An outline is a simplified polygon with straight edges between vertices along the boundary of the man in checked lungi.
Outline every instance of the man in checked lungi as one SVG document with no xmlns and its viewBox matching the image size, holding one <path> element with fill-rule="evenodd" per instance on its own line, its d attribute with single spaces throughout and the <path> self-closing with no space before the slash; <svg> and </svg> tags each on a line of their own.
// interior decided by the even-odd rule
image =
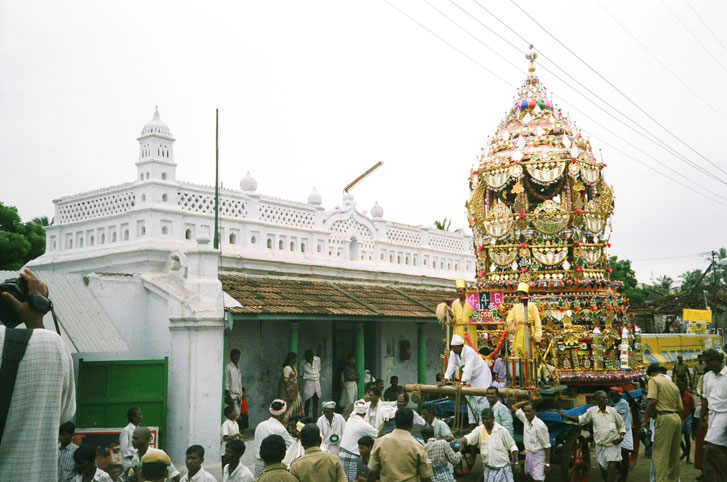
<svg viewBox="0 0 727 482">
<path fill-rule="evenodd" d="M 492 409 L 487 408 L 482 410 L 481 417 L 483 424 L 478 426 L 469 434 L 459 440 L 461 452 L 468 445 L 479 445 L 483 466 L 484 482 L 514 482 L 512 465 L 516 470 L 519 466 L 518 452 L 517 445 L 507 429 L 496 423 Z"/>
<path fill-rule="evenodd" d="M 373 438 L 377 438 L 378 430 L 364 420 L 368 407 L 368 403 L 363 400 L 358 400 L 353 405 L 353 413 L 346 423 L 345 429 L 340 444 L 339 456 L 343 465 L 345 474 L 349 482 L 355 482 L 357 475 L 357 465 L 360 458 L 360 454 L 358 442 L 360 438 L 367 435 Z"/>
<path fill-rule="evenodd" d="M 432 426 L 427 425 L 421 429 L 421 438 L 426 441 L 425 447 L 432 465 L 433 474 L 432 479 L 433 482 L 455 482 L 448 464 L 455 465 L 460 463 L 462 455 L 460 452 L 455 452 L 452 447 L 453 442 L 435 438 L 434 434 L 434 430 Z"/>
</svg>

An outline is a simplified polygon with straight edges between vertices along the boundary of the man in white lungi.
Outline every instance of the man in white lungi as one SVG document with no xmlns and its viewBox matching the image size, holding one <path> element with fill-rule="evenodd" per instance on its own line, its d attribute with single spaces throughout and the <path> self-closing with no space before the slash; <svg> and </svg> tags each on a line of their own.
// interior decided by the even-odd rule
<svg viewBox="0 0 727 482">
<path fill-rule="evenodd" d="M 485 408 L 481 413 L 483 423 L 459 440 L 461 444 L 460 452 L 468 445 L 479 445 L 483 468 L 484 482 L 513 482 L 513 468 L 518 468 L 519 462 L 517 445 L 507 429 L 495 422 L 494 413 L 491 408 Z"/>
<path fill-rule="evenodd" d="M 458 335 L 453 335 L 451 343 L 451 350 L 447 367 L 444 378 L 440 381 L 439 386 L 447 384 L 453 376 L 456 367 L 460 367 L 461 373 L 460 382 L 465 386 L 485 389 L 492 385 L 492 375 L 489 367 L 479 353 L 469 346 L 465 346 L 464 339 Z M 485 397 L 481 396 L 468 396 L 468 413 L 470 425 L 476 425 L 478 422 L 478 416 L 484 403 Z"/>
<path fill-rule="evenodd" d="M 539 397 L 538 391 L 531 391 L 528 400 L 518 402 L 512 405 L 511 409 L 515 416 L 523 423 L 523 444 L 526 452 L 525 463 L 525 475 L 529 475 L 533 480 L 543 482 L 550 471 L 550 465 L 551 447 L 549 431 L 545 423 L 536 416 L 535 408 L 533 402 L 537 393 Z"/>
<path fill-rule="evenodd" d="M 304 411 L 306 415 L 315 419 L 318 415 L 318 405 L 321 395 L 320 375 L 321 361 L 319 357 L 314 355 L 314 351 L 307 349 L 304 355 L 304 361 L 301 366 L 303 378 L 303 388 L 302 399 L 304 403 Z M 312 400 L 312 413 L 309 413 L 309 408 Z"/>
<path fill-rule="evenodd" d="M 358 391 L 358 383 L 360 376 L 356 369 L 356 357 L 352 355 L 348 357 L 347 362 L 341 373 L 342 391 L 339 406 L 341 407 L 344 418 L 348 418 L 353 409 L 354 403 L 357 399 Z"/>
<path fill-rule="evenodd" d="M 321 436 L 322 441 L 320 446 L 322 451 L 327 451 L 338 456 L 341 439 L 345 430 L 346 422 L 342 415 L 334 412 L 336 405 L 334 401 L 324 401 L 322 404 L 323 413 L 317 421 Z"/>
<path fill-rule="evenodd" d="M 723 477 L 727 472 L 727 368 L 724 364 L 723 355 L 715 349 L 709 349 L 704 352 L 703 357 L 706 363 L 706 369 L 703 381 L 703 388 L 702 409 L 700 415 L 700 423 L 705 427 L 705 415 L 709 412 L 707 432 L 704 441 L 704 449 L 705 475 L 709 474 L 716 480 L 723 480 L 714 477 Z"/>
<path fill-rule="evenodd" d="M 594 398 L 595 406 L 589 408 L 584 415 L 575 417 L 566 415 L 561 409 L 560 413 L 562 417 L 583 424 L 592 423 L 596 457 L 606 482 L 615 482 L 618 474 L 617 468 L 618 464 L 622 460 L 621 447 L 626 431 L 625 425 L 623 420 L 615 408 L 608 406 L 608 399 L 605 391 L 595 391 Z"/>
</svg>

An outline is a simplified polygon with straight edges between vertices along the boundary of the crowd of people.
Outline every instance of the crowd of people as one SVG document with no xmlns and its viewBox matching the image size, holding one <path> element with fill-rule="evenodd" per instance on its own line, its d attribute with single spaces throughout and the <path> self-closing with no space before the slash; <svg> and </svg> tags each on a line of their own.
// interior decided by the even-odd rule
<svg viewBox="0 0 727 482">
<path fill-rule="evenodd" d="M 501 397 L 499 375 L 493 378 L 490 366 L 457 334 L 452 337 L 448 368 L 437 378 L 442 386 L 458 376 L 456 383 L 485 389 L 486 396 L 470 398 L 469 425 L 461 438 L 455 438 L 448 424 L 438 417 L 435 405 L 420 405 L 421 414 L 409 407 L 409 398 L 394 376 L 385 390 L 383 380 L 373 380 L 365 384 L 365 395 L 358 399 L 359 375 L 354 357 L 349 358 L 341 374 L 342 394 L 339 401 L 321 400 L 320 359 L 309 349 L 299 366 L 296 353 L 289 353 L 283 365 L 278 397 L 269 404 L 269 418 L 256 425 L 252 442 L 242 432 L 248 426 L 246 393 L 239 368 L 240 350 L 232 350 L 225 372 L 225 418 L 220 427 L 220 464 L 223 482 L 275 481 L 324 482 L 453 481 L 453 467 L 460 463 L 463 452 L 475 450 L 481 455 L 485 481 L 511 482 L 518 471 L 535 481 L 544 481 L 550 471 L 552 445 L 548 426 L 535 414 L 540 392 L 532 389 L 526 401 Z M 132 406 L 127 412 L 128 425 L 119 433 L 119 463 L 111 463 L 107 449 L 74 442 L 75 425 L 69 421 L 75 413 L 75 390 L 71 357 L 58 335 L 41 327 L 48 288 L 27 269 L 20 276 L 26 281 L 30 300 L 21 302 L 6 291 L 1 297 L 18 315 L 0 324 L 0 346 L 4 346 L 0 378 L 11 372 L 17 382 L 2 387 L 0 406 L 0 480 L 56 480 L 60 482 L 109 482 L 128 481 L 209 482 L 217 479 L 203 468 L 213 466 L 219 461 L 205 461 L 205 448 L 195 443 L 186 449 L 184 476 L 163 450 L 154 447 L 152 431 L 143 425 L 142 409 Z M 703 353 L 692 372 L 680 356 L 669 377 L 666 368 L 654 363 L 647 369 L 647 399 L 642 427 L 650 446 L 652 481 L 663 482 L 679 481 L 679 458 L 691 464 L 691 441 L 695 440 L 694 465 L 704 471 L 700 478 L 706 482 L 722 481 L 727 470 L 727 372 L 722 353 L 710 348 Z M 593 393 L 594 406 L 578 416 L 561 411 L 562 419 L 591 427 L 596 459 L 606 482 L 627 481 L 630 455 L 634 449 L 632 409 L 620 387 Z M 521 424 L 525 456 L 522 470 L 515 435 L 514 418 Z M 253 465 L 249 469 L 241 460 L 247 450 L 252 450 Z M 58 427 L 58 444 L 41 434 Z M 18 324 L 26 324 L 27 330 L 15 329 Z M 298 369 L 302 375 L 302 390 L 298 381 Z M 519 323 L 516 312 L 512 323 Z M 691 391 L 700 398 L 698 405 Z"/>
</svg>

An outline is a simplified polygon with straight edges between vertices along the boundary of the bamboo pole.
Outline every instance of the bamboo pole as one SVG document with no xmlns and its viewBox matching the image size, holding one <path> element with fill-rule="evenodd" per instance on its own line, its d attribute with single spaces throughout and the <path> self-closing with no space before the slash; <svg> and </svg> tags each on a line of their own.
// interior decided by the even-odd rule
<svg viewBox="0 0 727 482">
<path fill-rule="evenodd" d="M 465 396 L 482 396 L 486 395 L 487 388 L 463 387 L 458 387 L 454 385 L 447 385 L 443 386 L 418 384 L 406 384 L 403 389 L 407 392 L 433 393 L 445 396 L 456 395 L 458 391 Z M 510 388 L 500 388 L 498 391 L 500 396 L 520 398 L 528 398 L 529 394 L 529 390 L 525 390 Z"/>
</svg>

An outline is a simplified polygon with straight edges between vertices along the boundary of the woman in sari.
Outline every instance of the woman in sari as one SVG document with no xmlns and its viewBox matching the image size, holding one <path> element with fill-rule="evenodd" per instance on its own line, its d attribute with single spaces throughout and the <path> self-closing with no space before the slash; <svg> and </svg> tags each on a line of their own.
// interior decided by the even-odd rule
<svg viewBox="0 0 727 482">
<path fill-rule="evenodd" d="M 297 372 L 295 366 L 297 363 L 297 353 L 291 352 L 286 357 L 283 368 L 281 385 L 280 390 L 280 398 L 286 401 L 288 407 L 287 416 L 294 415 L 304 415 L 303 405 L 297 381 Z"/>
</svg>

